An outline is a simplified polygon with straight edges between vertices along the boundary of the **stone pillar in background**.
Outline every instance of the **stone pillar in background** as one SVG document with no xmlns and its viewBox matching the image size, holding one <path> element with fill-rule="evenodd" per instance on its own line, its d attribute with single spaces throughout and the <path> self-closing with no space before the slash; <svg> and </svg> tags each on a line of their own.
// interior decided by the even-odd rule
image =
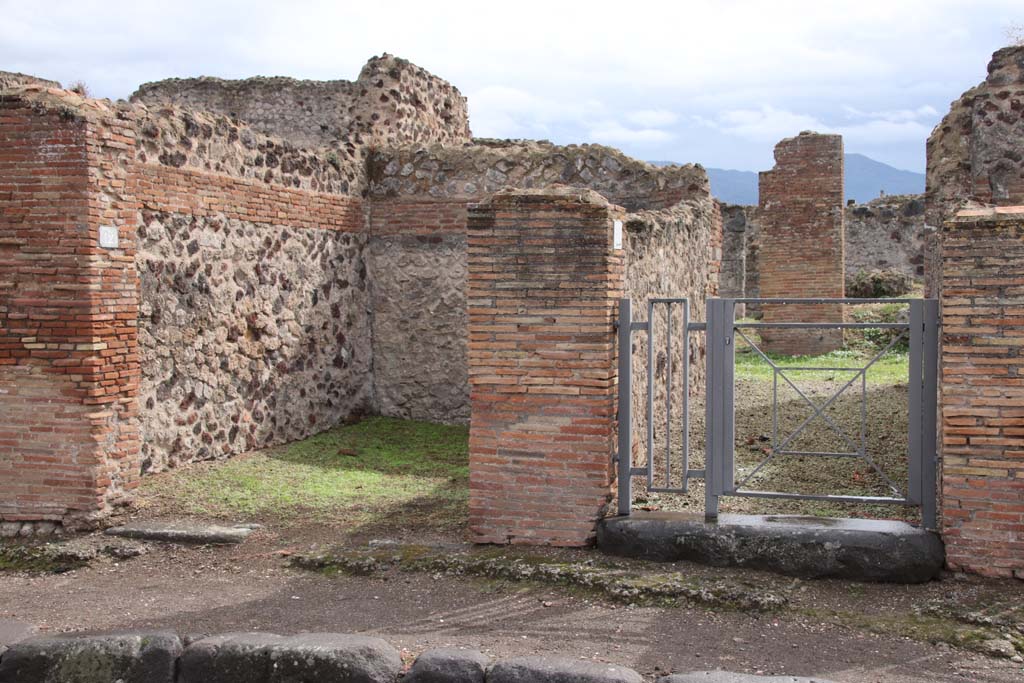
<svg viewBox="0 0 1024 683">
<path fill-rule="evenodd" d="M 963 210 L 945 225 L 942 232 L 941 299 L 942 331 L 941 374 L 942 412 L 942 525 L 949 567 L 994 576 L 1024 578 L 1024 206 L 995 209 Z"/>
<path fill-rule="evenodd" d="M 593 541 L 596 522 L 610 498 L 615 431 L 616 364 L 615 329 L 617 302 L 623 291 L 623 251 L 613 249 L 613 220 L 620 210 L 590 190 L 555 188 L 544 190 L 507 190 L 470 209 L 468 221 L 468 294 L 471 407 L 470 448 L 470 526 L 477 542 L 580 546 Z"/>
<path fill-rule="evenodd" d="M 764 298 L 842 298 L 845 292 L 844 259 L 844 171 L 843 144 L 841 136 L 803 132 L 799 136 L 785 139 L 775 147 L 775 168 L 759 174 L 759 205 L 762 229 L 760 257 L 760 296 Z M 792 355 L 816 355 L 838 349 L 843 345 L 842 330 L 810 330 L 762 329 L 763 350 Z M 838 322 L 843 320 L 843 307 L 839 305 L 803 305 L 767 306 L 763 307 L 764 322 Z"/>
</svg>

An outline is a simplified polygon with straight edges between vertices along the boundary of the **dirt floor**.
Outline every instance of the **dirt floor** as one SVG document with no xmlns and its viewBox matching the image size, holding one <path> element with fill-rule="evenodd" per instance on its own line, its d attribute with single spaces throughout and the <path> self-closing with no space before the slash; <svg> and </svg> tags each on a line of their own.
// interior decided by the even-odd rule
<svg viewBox="0 0 1024 683">
<path fill-rule="evenodd" d="M 790 607 L 777 613 L 742 612 L 725 608 L 632 606 L 561 587 L 425 573 L 385 571 L 366 576 L 318 573 L 287 566 L 293 553 L 340 544 L 365 548 L 368 536 L 351 537 L 344 528 L 317 526 L 264 528 L 238 547 L 194 547 L 148 544 L 146 553 L 128 560 L 101 559 L 87 567 L 60 574 L 0 573 L 0 619 L 26 620 L 45 632 L 167 628 L 186 635 L 254 629 L 288 634 L 309 630 L 382 635 L 410 658 L 427 647 L 468 645 L 494 656 L 553 654 L 625 664 L 652 678 L 668 672 L 722 668 L 741 672 L 824 676 L 839 681 L 1020 681 L 1024 675 L 1022 664 L 928 642 L 928 634 L 903 637 L 893 632 L 873 633 L 870 624 L 884 624 L 912 613 L 914 606 L 956 598 L 959 605 L 996 596 L 1024 605 L 1024 586 L 956 576 L 922 586 L 868 585 L 834 581 L 805 582 L 748 571 L 713 569 L 684 564 L 655 566 L 682 572 L 694 580 L 723 580 L 755 590 L 759 587 L 788 595 Z M 446 534 L 405 534 L 396 527 L 388 539 L 420 543 L 453 543 L 459 539 Z M 531 551 L 558 561 L 603 561 L 596 551 Z"/>
</svg>

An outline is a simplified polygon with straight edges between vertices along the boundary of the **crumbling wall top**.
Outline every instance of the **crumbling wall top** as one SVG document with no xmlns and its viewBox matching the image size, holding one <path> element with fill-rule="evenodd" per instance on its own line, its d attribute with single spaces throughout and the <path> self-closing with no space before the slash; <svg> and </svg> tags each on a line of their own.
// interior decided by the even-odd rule
<svg viewBox="0 0 1024 683">
<path fill-rule="evenodd" d="M 542 188 L 557 184 L 592 189 L 630 211 L 667 208 L 685 199 L 710 198 L 710 189 L 706 173 L 702 167 L 693 164 L 658 167 L 629 157 L 616 149 L 594 144 L 560 146 L 544 141 L 475 139 L 472 143 L 455 146 L 437 145 L 378 150 L 371 153 L 368 166 L 369 191 L 371 196 L 471 200 L 509 187 Z"/>
<path fill-rule="evenodd" d="M 359 194 L 363 190 L 363 162 L 341 149 L 321 154 L 300 149 L 289 142 L 258 133 L 249 126 L 224 116 L 166 105 L 150 107 L 144 105 L 88 98 L 74 92 L 37 84 L 11 87 L 3 90 L 3 97 L 16 99 L 41 112 L 55 111 L 65 118 L 90 121 L 115 120 L 136 131 L 136 161 L 143 163 L 210 172 L 296 188 L 339 194 Z"/>
<path fill-rule="evenodd" d="M 174 78 L 142 85 L 132 96 L 131 101 L 149 104 L 173 104 L 217 113 L 248 122 L 261 132 L 287 140 L 297 146 L 311 148 L 329 147 L 360 157 L 366 146 L 443 143 L 460 143 L 470 140 L 467 101 L 454 86 L 406 60 L 385 54 L 368 60 L 356 81 L 336 80 L 325 81 L 301 80 L 283 77 L 257 77 L 240 80 L 226 80 L 212 77 Z"/>
</svg>

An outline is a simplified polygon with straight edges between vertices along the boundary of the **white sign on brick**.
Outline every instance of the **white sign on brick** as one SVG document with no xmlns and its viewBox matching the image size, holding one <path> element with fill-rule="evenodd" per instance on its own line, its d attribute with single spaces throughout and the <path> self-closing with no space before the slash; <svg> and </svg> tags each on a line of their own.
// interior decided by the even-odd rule
<svg viewBox="0 0 1024 683">
<path fill-rule="evenodd" d="M 112 249 L 117 249 L 119 246 L 119 236 L 118 229 L 113 226 L 101 226 L 99 230 L 99 245 L 101 248 Z"/>
</svg>

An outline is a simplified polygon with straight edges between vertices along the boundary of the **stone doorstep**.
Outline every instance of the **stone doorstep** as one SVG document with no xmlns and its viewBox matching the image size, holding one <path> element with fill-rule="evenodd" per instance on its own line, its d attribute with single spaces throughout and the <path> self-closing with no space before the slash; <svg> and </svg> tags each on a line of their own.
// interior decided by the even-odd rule
<svg viewBox="0 0 1024 683">
<path fill-rule="evenodd" d="M 806 578 L 839 578 L 860 581 L 904 583 L 922 583 L 937 577 L 945 562 L 944 545 L 937 534 L 901 522 L 878 520 L 822 518 L 793 515 L 721 515 L 717 524 L 705 523 L 702 515 L 690 513 L 636 512 L 630 515 L 603 519 L 598 526 L 597 547 L 607 554 L 666 562 L 686 560 L 708 565 L 746 567 Z"/>
<path fill-rule="evenodd" d="M 153 522 L 134 522 L 104 530 L 106 535 L 143 540 L 187 544 L 234 544 L 241 543 L 254 531 L 260 528 L 260 524 L 240 524 L 231 526 L 155 521 Z"/>
<path fill-rule="evenodd" d="M 273 680 L 356 680 L 368 683 L 397 683 L 403 668 L 399 652 L 378 637 L 312 632 L 289 637 L 266 633 L 231 633 L 203 638 L 183 647 L 182 639 L 170 632 L 129 632 L 116 634 L 87 636 L 50 636 L 27 639 L 0 656 L 0 683 L 42 683 L 73 674 L 78 681 L 109 681 L 112 674 L 125 683 L 216 683 L 225 681 L 255 683 Z M 623 666 L 564 657 L 533 656 L 505 659 L 489 665 L 489 658 L 477 651 L 448 648 L 425 651 L 420 654 L 404 678 L 417 683 L 644 683 L 638 672 Z M 824 680 L 783 676 L 757 676 L 719 671 L 707 671 L 661 677 L 657 683 L 830 683 Z"/>
<path fill-rule="evenodd" d="M 658 683 L 757 683 L 761 682 L 768 683 L 833 683 L 825 679 L 785 676 L 764 676 L 735 673 L 724 671 L 702 671 L 683 674 L 676 674 L 658 679 Z"/>
</svg>

